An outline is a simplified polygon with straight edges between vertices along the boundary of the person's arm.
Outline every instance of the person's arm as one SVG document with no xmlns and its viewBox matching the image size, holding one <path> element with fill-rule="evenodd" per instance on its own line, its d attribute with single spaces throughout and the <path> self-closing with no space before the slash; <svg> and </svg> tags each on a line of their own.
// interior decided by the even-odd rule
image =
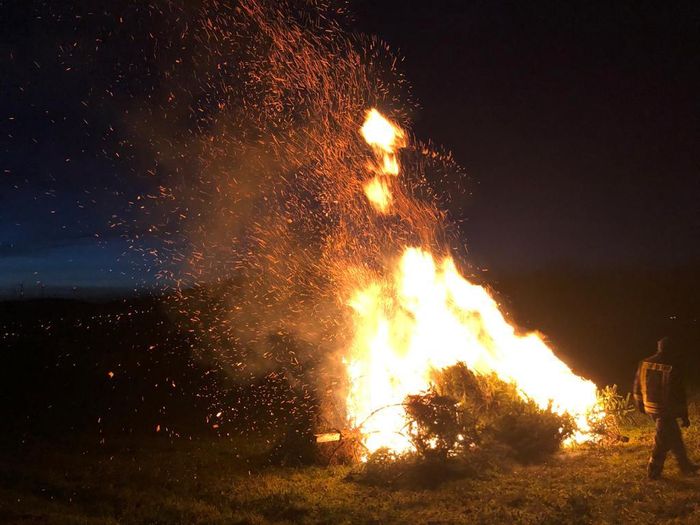
<svg viewBox="0 0 700 525">
<path fill-rule="evenodd" d="M 640 381 L 640 377 L 641 363 L 640 363 L 637 368 L 635 376 L 633 391 L 633 395 L 635 403 L 637 408 L 641 413 L 645 413 L 643 396 L 642 389 Z"/>
<path fill-rule="evenodd" d="M 674 367 L 671 372 L 670 385 L 671 403 L 677 411 L 678 417 L 682 419 L 684 427 L 688 427 L 690 423 L 688 415 L 687 397 L 684 382 L 683 375 L 678 367 Z"/>
</svg>

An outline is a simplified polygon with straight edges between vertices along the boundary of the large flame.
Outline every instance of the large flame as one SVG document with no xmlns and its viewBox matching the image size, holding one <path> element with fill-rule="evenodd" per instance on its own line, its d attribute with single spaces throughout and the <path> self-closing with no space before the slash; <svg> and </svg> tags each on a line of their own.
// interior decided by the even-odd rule
<svg viewBox="0 0 700 525">
<path fill-rule="evenodd" d="M 597 408 L 597 390 L 595 384 L 576 375 L 556 356 L 537 333 L 518 335 L 500 311 L 498 305 L 485 288 L 471 283 L 460 275 L 452 259 L 448 257 L 437 262 L 429 252 L 419 247 L 406 247 L 386 277 L 368 282 L 352 292 L 349 304 L 354 312 L 355 330 L 353 342 L 345 362 L 350 385 L 347 400 L 347 412 L 351 425 L 361 425 L 369 452 L 385 446 L 396 452 L 408 451 L 412 445 L 402 430 L 406 423 L 403 402 L 408 395 L 419 393 L 429 388 L 431 372 L 462 362 L 478 374 L 494 373 L 505 381 L 514 383 L 523 398 L 531 399 L 544 409 L 549 406 L 557 413 L 567 413 L 574 417 L 578 426 L 577 441 L 587 440 L 588 418 Z M 377 166 L 394 165 L 398 174 L 397 148 L 404 146 L 404 133 L 373 109 L 360 132 L 375 152 Z M 365 188 L 366 195 L 378 211 L 385 213 L 391 202 L 391 193 L 384 179 L 376 175 Z M 381 192 L 367 189 L 384 182 Z"/>
</svg>

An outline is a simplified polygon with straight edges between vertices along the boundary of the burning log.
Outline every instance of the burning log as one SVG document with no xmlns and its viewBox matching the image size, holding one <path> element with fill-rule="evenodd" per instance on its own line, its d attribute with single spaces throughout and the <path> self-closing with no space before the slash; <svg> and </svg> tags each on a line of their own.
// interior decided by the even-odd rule
<svg viewBox="0 0 700 525">
<path fill-rule="evenodd" d="M 316 443 L 318 458 L 318 462 L 326 465 L 337 464 L 353 464 L 361 461 L 366 452 L 366 448 L 363 443 L 364 437 L 362 433 L 357 429 L 346 429 L 319 433 L 315 434 Z"/>
<path fill-rule="evenodd" d="M 341 432 L 330 432 L 326 433 L 315 434 L 316 443 L 322 443 L 337 442 L 341 440 L 343 436 Z"/>
</svg>

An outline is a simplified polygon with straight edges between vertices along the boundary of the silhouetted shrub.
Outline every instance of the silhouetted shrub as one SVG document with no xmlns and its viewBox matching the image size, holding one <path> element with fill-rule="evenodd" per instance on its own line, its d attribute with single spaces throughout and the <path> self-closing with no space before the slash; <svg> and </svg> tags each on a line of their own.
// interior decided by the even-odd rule
<svg viewBox="0 0 700 525">
<path fill-rule="evenodd" d="M 457 407 L 457 400 L 447 396 L 442 396 L 432 390 L 425 394 L 409 396 L 405 402 L 405 407 L 409 420 L 407 430 L 412 443 L 420 455 L 427 458 L 446 459 L 449 455 L 454 455 L 464 440 L 464 434 L 468 431 L 465 427 L 465 416 Z"/>
<path fill-rule="evenodd" d="M 567 415 L 559 415 L 551 411 L 551 408 L 542 409 L 532 402 L 523 402 L 519 405 L 514 404 L 512 411 L 496 418 L 492 424 L 490 429 L 495 440 L 510 447 L 519 461 L 527 462 L 539 459 L 555 452 L 559 449 L 563 441 L 572 435 L 575 429 L 575 425 L 573 419 Z"/>
<path fill-rule="evenodd" d="M 521 461 L 532 461 L 557 451 L 563 442 L 574 433 L 575 426 L 571 416 L 555 414 L 550 407 L 542 409 L 533 402 L 522 398 L 513 384 L 502 381 L 494 374 L 484 376 L 475 374 L 462 363 L 434 373 L 434 387 L 425 394 L 410 396 L 405 401 L 409 421 L 407 429 L 418 454 L 425 459 L 441 459 L 470 453 L 484 448 L 505 445 L 512 451 L 514 457 Z"/>
</svg>

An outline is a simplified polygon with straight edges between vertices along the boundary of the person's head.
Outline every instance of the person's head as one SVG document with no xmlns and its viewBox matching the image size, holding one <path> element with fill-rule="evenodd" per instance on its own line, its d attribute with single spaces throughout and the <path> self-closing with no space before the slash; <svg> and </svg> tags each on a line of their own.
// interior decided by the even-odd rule
<svg viewBox="0 0 700 525">
<path fill-rule="evenodd" d="M 682 356 L 682 345 L 680 345 L 678 339 L 674 337 L 669 336 L 665 336 L 657 341 L 657 347 L 658 353 L 663 355 L 669 358 L 676 359 L 680 359 Z"/>
</svg>

